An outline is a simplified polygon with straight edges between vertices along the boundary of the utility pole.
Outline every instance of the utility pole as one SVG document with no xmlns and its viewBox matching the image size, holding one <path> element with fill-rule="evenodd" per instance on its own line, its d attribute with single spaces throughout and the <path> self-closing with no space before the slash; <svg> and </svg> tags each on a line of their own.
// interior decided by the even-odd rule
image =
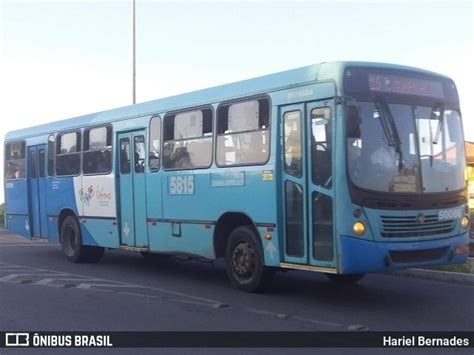
<svg viewBox="0 0 474 355">
<path fill-rule="evenodd" d="M 136 33 L 135 26 L 135 0 L 132 0 L 132 7 L 131 11 L 132 15 L 132 104 L 136 104 L 136 45 L 135 36 L 136 38 L 135 31 Z"/>
</svg>

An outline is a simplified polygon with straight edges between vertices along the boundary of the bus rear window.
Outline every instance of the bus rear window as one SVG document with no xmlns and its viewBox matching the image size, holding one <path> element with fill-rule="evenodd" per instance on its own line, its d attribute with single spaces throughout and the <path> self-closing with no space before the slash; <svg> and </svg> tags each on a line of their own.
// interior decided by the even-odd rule
<svg viewBox="0 0 474 355">
<path fill-rule="evenodd" d="M 267 99 L 259 99 L 246 101 L 219 107 L 218 111 L 217 128 L 217 138 L 216 161 L 219 166 L 262 164 L 268 160 L 270 143 L 269 116 L 269 103 Z"/>
<path fill-rule="evenodd" d="M 5 179 L 23 179 L 25 176 L 25 142 L 14 142 L 10 143 L 7 143 L 5 147 Z"/>
</svg>

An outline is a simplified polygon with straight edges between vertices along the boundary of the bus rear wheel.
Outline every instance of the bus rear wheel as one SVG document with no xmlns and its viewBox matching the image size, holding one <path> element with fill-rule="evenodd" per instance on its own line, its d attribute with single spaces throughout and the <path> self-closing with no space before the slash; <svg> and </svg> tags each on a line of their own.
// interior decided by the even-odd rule
<svg viewBox="0 0 474 355">
<path fill-rule="evenodd" d="M 261 245 L 255 232 L 250 226 L 241 226 L 232 231 L 227 242 L 225 258 L 226 272 L 233 287 L 237 289 L 249 292 L 262 292 L 267 290 L 271 287 L 274 278 L 275 270 L 264 265 L 263 252 Z"/>
<path fill-rule="evenodd" d="M 336 283 L 341 284 L 352 284 L 356 283 L 362 279 L 365 275 L 364 273 L 346 274 L 331 274 L 327 273 L 326 275 L 328 279 Z"/>
<path fill-rule="evenodd" d="M 75 263 L 86 262 L 98 262 L 102 257 L 104 253 L 104 247 L 88 246 L 83 245 L 82 241 L 82 237 L 79 225 L 76 218 L 73 216 L 67 216 L 62 224 L 60 233 L 61 237 L 61 243 L 62 249 L 68 260 Z"/>
</svg>

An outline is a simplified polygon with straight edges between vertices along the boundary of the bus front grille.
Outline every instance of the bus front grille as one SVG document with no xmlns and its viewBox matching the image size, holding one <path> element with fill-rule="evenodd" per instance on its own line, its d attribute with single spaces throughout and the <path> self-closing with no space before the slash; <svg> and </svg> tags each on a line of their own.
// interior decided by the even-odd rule
<svg viewBox="0 0 474 355">
<path fill-rule="evenodd" d="M 381 216 L 382 227 L 381 236 L 388 238 L 418 237 L 438 235 L 452 232 L 455 225 L 455 220 L 445 220 L 439 221 L 437 215 L 427 215 L 422 217 L 418 216 Z"/>
</svg>

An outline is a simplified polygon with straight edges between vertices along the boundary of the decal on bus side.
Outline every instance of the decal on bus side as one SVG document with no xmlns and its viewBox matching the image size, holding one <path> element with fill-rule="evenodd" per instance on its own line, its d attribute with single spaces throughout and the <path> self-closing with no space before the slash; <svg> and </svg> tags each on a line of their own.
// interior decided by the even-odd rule
<svg viewBox="0 0 474 355">
<path fill-rule="evenodd" d="M 194 175 L 181 175 L 177 176 L 170 176 L 168 179 L 168 192 L 170 195 L 181 194 L 194 194 Z"/>
</svg>

